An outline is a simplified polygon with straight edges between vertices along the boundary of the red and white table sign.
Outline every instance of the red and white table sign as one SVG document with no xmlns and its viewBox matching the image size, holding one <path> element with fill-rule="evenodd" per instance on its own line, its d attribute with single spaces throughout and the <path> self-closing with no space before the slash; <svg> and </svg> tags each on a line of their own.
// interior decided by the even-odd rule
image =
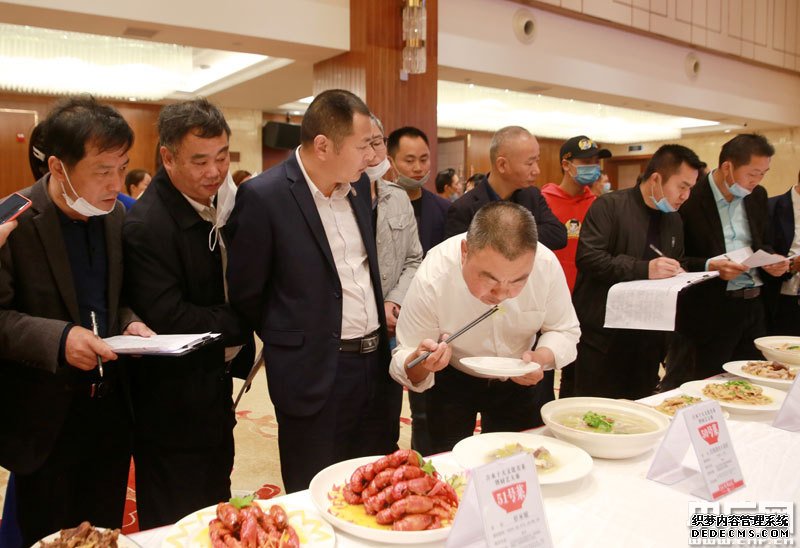
<svg viewBox="0 0 800 548">
<path fill-rule="evenodd" d="M 547 522 L 533 456 L 527 453 L 521 453 L 472 469 L 470 478 L 446 543 L 446 548 L 549 548 L 553 546 Z"/>
<path fill-rule="evenodd" d="M 773 423 L 774 427 L 789 431 L 796 432 L 800 431 L 800 382 L 797 380 L 800 376 L 798 375 L 792 385 Z"/>
<path fill-rule="evenodd" d="M 706 401 L 678 410 L 662 442 L 657 451 L 647 475 L 648 479 L 670 485 L 697 475 L 697 471 L 682 464 L 690 445 L 694 448 L 704 485 L 698 490 L 692 491 L 694 495 L 710 501 L 717 500 L 744 486 L 744 480 L 720 405 L 715 401 Z"/>
</svg>

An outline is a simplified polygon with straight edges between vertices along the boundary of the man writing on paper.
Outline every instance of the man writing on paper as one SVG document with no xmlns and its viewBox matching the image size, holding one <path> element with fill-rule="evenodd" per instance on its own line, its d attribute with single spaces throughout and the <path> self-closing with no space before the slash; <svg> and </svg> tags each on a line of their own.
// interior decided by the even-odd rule
<svg viewBox="0 0 800 548">
<path fill-rule="evenodd" d="M 234 454 L 231 368 L 248 369 L 254 357 L 252 332 L 227 302 L 225 283 L 226 249 L 217 232 L 231 208 L 235 188 L 228 175 L 230 129 L 220 110 L 202 98 L 163 107 L 158 120 L 160 151 L 163 165 L 126 217 L 124 228 L 126 292 L 134 309 L 161 334 L 218 332 L 222 341 L 202 347 L 182 357 L 148 356 L 133 361 L 131 394 L 136 419 L 134 448 L 138 514 L 143 529 L 171 524 L 192 511 L 230 498 L 230 477 Z"/>
<path fill-rule="evenodd" d="M 101 337 L 121 334 L 148 335 L 152 332 L 121 305 L 122 267 L 121 232 L 125 209 L 115 199 L 123 185 L 134 135 L 129 125 L 116 110 L 85 96 L 59 102 L 35 131 L 50 172 L 20 193 L 32 200 L 32 206 L 18 217 L 18 225 L 0 251 L 0 412 L 0 465 L 14 473 L 17 513 L 23 546 L 30 546 L 45 535 L 88 519 L 97 526 L 121 527 L 130 465 L 130 415 L 125 397 L 125 372 L 113 351 L 93 334 L 91 316 L 95 312 Z M 102 376 L 98 367 L 98 358 L 104 360 Z"/>
<path fill-rule="evenodd" d="M 722 372 L 722 365 L 730 360 L 761 359 L 760 354 L 753 344 L 753 339 L 766 335 L 765 314 L 761 293 L 764 275 L 780 277 L 788 270 L 788 261 L 783 261 L 755 270 L 725 258 L 725 254 L 747 247 L 772 253 L 767 191 L 759 184 L 769 169 L 774 149 L 764 136 L 756 134 L 741 134 L 726 142 L 720 151 L 718 167 L 696 186 L 681 212 L 684 228 L 688 269 L 692 271 L 717 270 L 720 278 L 690 288 L 679 302 L 676 328 L 678 335 L 671 344 L 667 364 L 668 382 L 662 388 L 669 388 L 690 379 L 703 379 Z"/>
<path fill-rule="evenodd" d="M 536 384 L 543 379 L 543 369 L 561 368 L 573 360 L 580 331 L 563 272 L 554 254 L 538 241 L 536 223 L 528 209 L 510 202 L 498 201 L 485 206 L 476 213 L 466 234 L 452 237 L 430 251 L 409 288 L 397 327 L 398 346 L 392 358 L 391 373 L 396 380 L 417 392 L 426 391 L 429 430 L 434 453 L 451 450 L 457 441 L 473 434 L 477 412 L 481 413 L 483 432 L 517 431 L 541 425 L 540 402 L 534 397 Z M 475 373 L 460 363 L 461 358 L 479 356 L 515 358 L 540 364 L 541 368 L 520 376 L 497 379 Z M 501 308 L 450 344 L 442 340 L 498 303 Z M 406 365 L 428 350 L 433 353 L 410 370 Z"/>
<path fill-rule="evenodd" d="M 658 149 L 649 162 L 637 186 L 598 197 L 588 211 L 581 229 L 576 258 L 578 272 L 573 298 L 575 308 L 581 323 L 582 335 L 575 364 L 562 377 L 561 396 L 595 396 L 636 399 L 652 394 L 658 382 L 658 367 L 666 352 L 665 334 L 661 332 L 604 328 L 605 308 L 608 291 L 616 283 L 634 280 L 668 278 L 682 271 L 680 262 L 683 258 L 683 234 L 680 216 L 675 213 L 687 199 L 696 182 L 701 162 L 693 151 L 680 145 L 664 145 Z"/>
</svg>

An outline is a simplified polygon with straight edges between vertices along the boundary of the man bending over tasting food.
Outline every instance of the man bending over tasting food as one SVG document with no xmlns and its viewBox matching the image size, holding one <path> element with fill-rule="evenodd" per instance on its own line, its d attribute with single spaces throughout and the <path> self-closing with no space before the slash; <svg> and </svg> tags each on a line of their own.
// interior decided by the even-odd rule
<svg viewBox="0 0 800 548">
<path fill-rule="evenodd" d="M 575 358 L 580 329 L 562 268 L 554 254 L 537 240 L 536 223 L 529 210 L 515 203 L 498 201 L 486 205 L 473 217 L 467 233 L 454 236 L 429 251 L 410 287 L 397 326 L 397 346 L 391 364 L 391 375 L 400 383 L 427 396 L 428 416 L 433 453 L 451 450 L 456 442 L 473 434 L 477 412 L 481 412 L 482 432 L 519 431 L 541 425 L 540 405 L 533 396 L 536 384 L 543 378 L 543 369 L 562 368 Z M 539 363 L 543 368 L 509 379 L 488 378 L 472 372 L 459 362 L 463 357 L 494 356 Z M 501 308 L 450 344 L 442 341 L 496 304 Z M 411 369 L 406 366 L 428 350 L 431 355 Z"/>
</svg>

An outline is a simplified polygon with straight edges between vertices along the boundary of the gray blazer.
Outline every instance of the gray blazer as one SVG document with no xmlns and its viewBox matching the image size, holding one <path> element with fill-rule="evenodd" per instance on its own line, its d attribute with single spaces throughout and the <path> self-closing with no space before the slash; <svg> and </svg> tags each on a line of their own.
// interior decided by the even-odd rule
<svg viewBox="0 0 800 548">
<path fill-rule="evenodd" d="M 68 413 L 76 381 L 75 368 L 59 365 L 59 347 L 62 334 L 68 323 L 80 324 L 79 310 L 72 274 L 56 208 L 47 191 L 49 174 L 19 193 L 32 199 L 32 206 L 18 218 L 19 224 L 0 252 L 0 389 L 0 465 L 20 473 L 34 470 L 46 459 Z M 103 219 L 105 224 L 108 264 L 108 335 L 115 335 L 133 319 L 129 312 L 121 312 L 119 303 L 122 284 L 122 260 L 121 235 L 124 207 L 118 202 L 115 209 Z"/>
<path fill-rule="evenodd" d="M 402 302 L 423 256 L 423 252 L 420 242 L 413 208 L 405 190 L 395 184 L 379 179 L 376 184 L 377 206 L 376 241 L 383 297 L 385 301 L 390 301 L 402 306 Z"/>
</svg>

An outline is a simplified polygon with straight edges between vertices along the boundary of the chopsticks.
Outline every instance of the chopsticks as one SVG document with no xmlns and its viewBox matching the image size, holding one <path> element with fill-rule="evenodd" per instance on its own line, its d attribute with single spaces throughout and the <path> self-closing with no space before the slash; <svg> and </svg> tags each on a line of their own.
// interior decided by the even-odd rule
<svg viewBox="0 0 800 548">
<path fill-rule="evenodd" d="M 470 329 L 499 310 L 500 305 L 496 305 L 460 329 L 443 342 L 450 343 Z M 410 369 L 426 359 L 430 356 L 431 352 L 427 351 L 410 362 L 406 367 Z"/>
</svg>

